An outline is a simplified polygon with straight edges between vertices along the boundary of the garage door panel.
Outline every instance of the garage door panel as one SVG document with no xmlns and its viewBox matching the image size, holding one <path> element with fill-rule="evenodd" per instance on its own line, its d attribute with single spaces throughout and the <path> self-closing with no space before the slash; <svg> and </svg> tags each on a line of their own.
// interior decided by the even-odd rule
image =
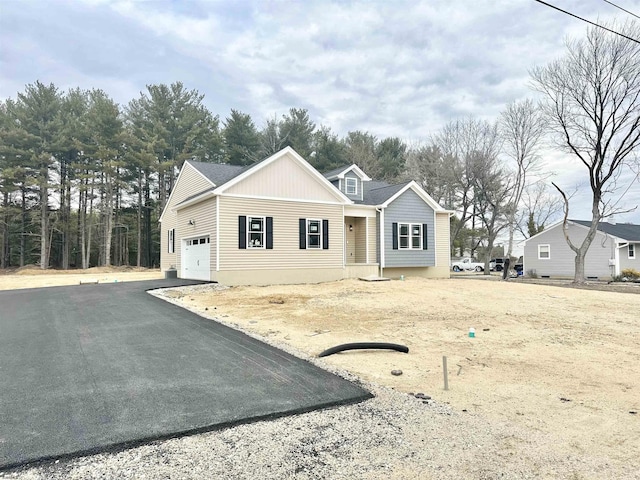
<svg viewBox="0 0 640 480">
<path fill-rule="evenodd" d="M 200 237 L 198 238 L 185 240 L 182 244 L 182 268 L 181 277 L 188 279 L 203 280 L 210 281 L 210 245 L 209 237 Z"/>
</svg>

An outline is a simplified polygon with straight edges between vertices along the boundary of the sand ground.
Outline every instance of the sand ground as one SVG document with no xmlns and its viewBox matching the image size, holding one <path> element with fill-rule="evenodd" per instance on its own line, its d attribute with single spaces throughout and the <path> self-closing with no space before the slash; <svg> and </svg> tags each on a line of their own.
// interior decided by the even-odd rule
<svg viewBox="0 0 640 480">
<path fill-rule="evenodd" d="M 329 365 L 355 373 L 359 377 L 408 393 L 422 392 L 461 411 L 515 424 L 542 433 L 569 454 L 606 456 L 615 461 L 635 461 L 640 454 L 640 305 L 640 295 L 508 282 L 463 279 L 431 280 L 411 278 L 402 281 L 372 283 L 354 280 L 314 285 L 196 289 L 186 294 L 175 292 L 176 299 L 189 308 L 233 324 L 313 356 L 329 347 L 348 342 L 372 341 L 400 343 L 409 347 L 409 354 L 383 351 L 351 351 L 324 358 Z M 447 356 L 449 390 L 444 390 L 442 357 Z M 402 376 L 392 376 L 391 370 L 402 370 Z M 475 338 L 469 338 L 469 328 L 475 328 Z"/>
<path fill-rule="evenodd" d="M 164 274 L 158 269 L 150 269 L 134 267 L 95 267 L 84 270 L 42 270 L 33 266 L 28 266 L 17 270 L 5 271 L 0 270 L 0 290 L 47 287 L 53 286 L 76 285 L 83 283 L 111 283 L 123 281 L 135 281 L 159 279 L 164 278 Z"/>
</svg>

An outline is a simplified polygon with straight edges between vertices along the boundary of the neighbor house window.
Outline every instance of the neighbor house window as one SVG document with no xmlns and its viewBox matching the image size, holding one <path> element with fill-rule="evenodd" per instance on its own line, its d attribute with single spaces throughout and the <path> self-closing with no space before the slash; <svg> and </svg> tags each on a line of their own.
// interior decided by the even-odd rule
<svg viewBox="0 0 640 480">
<path fill-rule="evenodd" d="M 426 250 L 428 246 L 427 224 L 413 223 L 392 223 L 392 246 L 394 250 L 401 249 Z"/>
<path fill-rule="evenodd" d="M 168 231 L 168 253 L 175 253 L 175 229 L 171 229 L 169 230 Z"/>
<path fill-rule="evenodd" d="M 538 246 L 538 259 L 549 259 L 550 257 L 550 245 L 548 244 L 541 244 L 539 245 Z"/>
<path fill-rule="evenodd" d="M 307 219 L 301 218 L 299 221 L 299 243 L 300 249 L 323 249 L 325 250 L 329 248 L 329 222 L 325 219 L 321 220 L 317 219 Z"/>
<path fill-rule="evenodd" d="M 629 244 L 628 247 L 628 258 L 631 259 L 635 259 L 635 244 Z"/>
<path fill-rule="evenodd" d="M 273 249 L 273 217 L 255 216 L 238 216 L 238 240 L 240 249 Z"/>
<path fill-rule="evenodd" d="M 356 195 L 357 193 L 357 179 L 355 178 L 346 178 L 345 180 L 346 184 L 345 189 L 346 194 L 351 195 Z"/>
</svg>

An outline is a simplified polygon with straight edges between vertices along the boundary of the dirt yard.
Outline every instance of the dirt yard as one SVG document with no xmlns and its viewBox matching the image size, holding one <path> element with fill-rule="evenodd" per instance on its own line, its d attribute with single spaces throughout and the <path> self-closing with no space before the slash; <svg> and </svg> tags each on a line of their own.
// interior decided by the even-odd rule
<svg viewBox="0 0 640 480">
<path fill-rule="evenodd" d="M 81 283 L 111 283 L 125 281 L 134 281 L 160 279 L 164 277 L 160 270 L 134 267 L 95 267 L 84 270 L 42 270 L 35 266 L 28 266 L 15 270 L 0 270 L 0 290 L 5 290 L 70 285 L 77 285 Z"/>
<path fill-rule="evenodd" d="M 432 280 L 409 278 L 404 281 L 370 283 L 352 280 L 317 285 L 217 288 L 195 288 L 185 294 L 174 292 L 174 298 L 189 308 L 263 336 L 278 344 L 287 344 L 311 356 L 341 343 L 372 341 L 400 343 L 409 346 L 409 354 L 386 351 L 352 351 L 325 357 L 326 363 L 354 373 L 363 378 L 408 393 L 421 392 L 468 414 L 514 423 L 547 436 L 551 444 L 570 455 L 603 456 L 617 462 L 636 461 L 640 453 L 640 295 L 508 282 L 466 279 Z M 449 391 L 443 389 L 442 356 L 448 356 Z M 507 451 L 524 439 L 504 439 Z M 475 328 L 475 338 L 469 338 L 469 328 Z M 392 369 L 404 372 L 399 376 L 392 376 Z"/>
</svg>

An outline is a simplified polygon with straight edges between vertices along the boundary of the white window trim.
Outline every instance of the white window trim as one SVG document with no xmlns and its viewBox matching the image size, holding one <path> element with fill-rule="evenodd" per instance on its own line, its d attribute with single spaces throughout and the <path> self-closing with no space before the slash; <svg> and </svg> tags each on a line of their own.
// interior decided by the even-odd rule
<svg viewBox="0 0 640 480">
<path fill-rule="evenodd" d="M 322 243 L 323 235 L 322 228 L 323 228 L 321 219 L 306 219 L 306 249 L 322 249 Z M 309 229 L 311 222 L 318 222 L 318 232 L 311 233 Z M 318 245 L 316 246 L 311 245 L 310 239 L 311 235 L 318 235 Z"/>
<path fill-rule="evenodd" d="M 398 238 L 398 249 L 407 250 L 422 250 L 423 244 L 423 227 L 421 223 L 416 223 L 398 222 L 398 230 L 397 234 Z M 401 237 L 400 233 L 402 225 L 408 225 L 408 235 L 406 236 L 408 240 L 408 246 L 404 247 L 401 244 Z M 419 246 L 414 248 L 412 241 L 414 237 L 412 233 L 414 225 L 419 228 Z"/>
<path fill-rule="evenodd" d="M 247 216 L 246 235 L 247 235 L 246 242 L 246 249 L 266 249 L 266 217 L 262 216 Z M 251 243 L 251 233 L 258 233 L 262 234 L 262 241 L 259 246 Z M 251 227 L 251 221 L 254 220 L 260 219 L 262 224 L 262 230 L 258 231 L 252 231 L 250 227 Z"/>
<path fill-rule="evenodd" d="M 627 250 L 628 255 L 628 259 L 636 259 L 636 245 L 631 243 L 628 246 L 628 252 Z M 633 249 L 633 255 L 631 252 Z"/>
<path fill-rule="evenodd" d="M 358 190 L 357 185 L 358 187 L 358 182 L 356 178 L 349 177 L 345 177 L 345 193 L 348 195 L 358 195 Z M 353 192 L 349 192 L 350 185 L 350 181 L 353 181 Z"/>
<path fill-rule="evenodd" d="M 538 247 L 538 259 L 541 260 L 549 260 L 550 258 L 550 244 L 540 244 L 536 247 Z M 548 256 L 546 257 L 541 257 L 541 247 L 547 247 L 547 252 Z"/>
</svg>

